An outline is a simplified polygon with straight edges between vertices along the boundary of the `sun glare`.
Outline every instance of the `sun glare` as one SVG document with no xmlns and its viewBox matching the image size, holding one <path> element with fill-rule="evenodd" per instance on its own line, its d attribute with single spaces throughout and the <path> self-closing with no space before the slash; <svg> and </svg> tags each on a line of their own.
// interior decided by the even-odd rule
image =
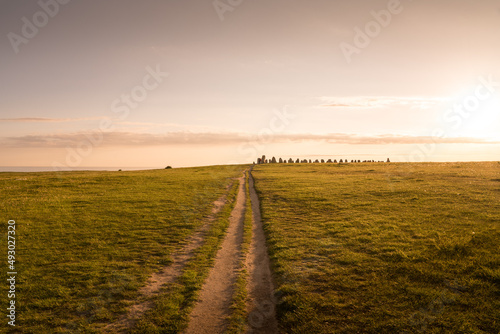
<svg viewBox="0 0 500 334">
<path fill-rule="evenodd" d="M 467 137 L 472 137 L 496 141 L 500 141 L 500 97 L 496 97 L 482 103 L 484 104 L 476 111 L 470 112 L 469 117 L 464 118 L 462 134 Z"/>
</svg>

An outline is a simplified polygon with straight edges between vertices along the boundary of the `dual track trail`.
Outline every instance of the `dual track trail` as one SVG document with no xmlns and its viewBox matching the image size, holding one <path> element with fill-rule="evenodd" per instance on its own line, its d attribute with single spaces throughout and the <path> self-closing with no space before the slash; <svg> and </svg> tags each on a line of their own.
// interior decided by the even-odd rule
<svg viewBox="0 0 500 334">
<path fill-rule="evenodd" d="M 231 315 L 231 304 L 236 280 L 239 272 L 241 257 L 241 246 L 243 239 L 245 214 L 246 210 L 252 210 L 252 239 L 249 251 L 246 258 L 245 264 L 248 274 L 247 286 L 248 296 L 248 304 L 247 333 L 279 333 L 275 313 L 275 307 L 274 290 L 265 236 L 262 226 L 258 198 L 254 188 L 254 183 L 250 170 L 249 181 L 250 196 L 252 205 L 251 209 L 246 206 L 246 177 L 239 178 L 239 189 L 235 206 L 230 217 L 230 222 L 227 233 L 220 249 L 217 254 L 214 265 L 200 293 L 199 299 L 191 313 L 188 327 L 184 334 L 225 334 L 228 324 L 227 318 Z"/>
<path fill-rule="evenodd" d="M 249 181 L 249 187 L 252 209 L 252 240 L 249 253 L 247 257 L 246 265 L 249 273 L 248 289 L 249 301 L 249 313 L 248 322 L 251 327 L 249 333 L 269 334 L 278 333 L 278 327 L 275 312 L 276 300 L 274 294 L 274 287 L 267 247 L 266 240 L 261 219 L 260 206 L 258 197 L 254 187 L 254 180 L 250 172 Z"/>
<path fill-rule="evenodd" d="M 246 330 L 246 334 L 264 334 L 279 333 L 275 313 L 274 288 L 264 232 L 261 220 L 259 201 L 254 186 L 254 181 L 250 170 L 236 180 L 239 184 L 235 205 L 229 218 L 229 225 L 212 267 L 189 317 L 188 327 L 182 334 L 225 334 L 229 325 L 229 318 L 232 314 L 232 305 L 237 281 L 242 268 L 246 269 L 247 315 L 243 326 Z M 154 299 L 165 285 L 176 281 L 182 274 L 186 265 L 193 257 L 195 251 L 204 244 L 208 231 L 227 202 L 227 193 L 213 203 L 212 214 L 206 218 L 201 227 L 189 238 L 181 249 L 172 255 L 172 263 L 150 277 L 145 285 L 139 292 L 139 298 L 121 318 L 103 328 L 103 333 L 128 333 L 148 310 L 154 307 Z M 244 240 L 246 210 L 252 211 L 252 236 L 247 254 L 242 254 L 242 244 Z M 249 195 L 251 207 L 247 206 Z"/>
</svg>

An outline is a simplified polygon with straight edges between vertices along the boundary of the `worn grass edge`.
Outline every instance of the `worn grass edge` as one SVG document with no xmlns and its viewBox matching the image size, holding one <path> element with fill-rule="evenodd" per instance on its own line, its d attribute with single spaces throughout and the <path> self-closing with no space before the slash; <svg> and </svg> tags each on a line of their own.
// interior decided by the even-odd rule
<svg viewBox="0 0 500 334">
<path fill-rule="evenodd" d="M 267 248 L 271 270 L 271 275 L 274 287 L 274 296 L 276 300 L 275 312 L 278 323 L 278 333 L 288 333 L 291 329 L 286 327 L 287 325 L 286 320 L 282 318 L 287 311 L 287 308 L 284 304 L 284 300 L 288 293 L 282 290 L 286 287 L 288 282 L 292 287 L 297 283 L 296 278 L 292 276 L 292 274 L 287 266 L 283 263 L 279 257 L 279 250 L 276 249 L 275 240 L 271 237 L 272 223 L 267 216 L 267 212 L 262 203 L 263 193 L 259 186 L 261 180 L 252 172 L 254 188 L 257 196 L 261 201 L 259 206 L 261 215 L 262 228 L 266 239 Z M 260 165 L 255 171 L 258 176 L 259 169 L 264 166 Z M 337 167 L 344 167 L 340 163 Z"/>
<path fill-rule="evenodd" d="M 246 261 L 249 251 L 253 235 L 252 231 L 253 215 L 251 203 L 249 183 L 250 172 L 247 170 L 245 177 L 245 191 L 246 195 L 243 239 L 240 251 L 240 257 L 239 272 L 235 283 L 233 296 L 232 298 L 231 313 L 232 313 L 228 320 L 228 328 L 226 333 L 231 334 L 235 334 L 244 333 L 247 329 L 247 321 L 248 313 L 247 309 L 248 295 L 247 284 L 249 275 L 246 266 Z"/>
<path fill-rule="evenodd" d="M 162 289 L 162 292 L 153 300 L 154 304 L 153 308 L 147 311 L 130 332 L 131 333 L 177 333 L 181 332 L 187 328 L 189 320 L 189 315 L 192 310 L 210 270 L 214 264 L 215 258 L 229 226 L 229 218 L 235 205 L 239 187 L 239 182 L 234 181 L 230 187 L 224 207 L 219 213 L 206 235 L 203 245 L 196 249 L 193 257 L 189 260 L 178 279 L 173 283 Z"/>
<path fill-rule="evenodd" d="M 265 233 L 267 238 L 273 275 L 275 279 L 276 297 L 278 302 L 276 308 L 280 333 L 301 333 L 308 332 L 313 333 L 337 331 L 342 333 L 353 332 L 360 329 L 353 327 L 346 329 L 334 329 L 330 321 L 331 328 L 321 328 L 314 323 L 315 311 L 311 298 L 304 297 L 299 290 L 301 282 L 289 265 L 280 258 L 280 250 L 276 242 L 276 238 L 269 237 L 278 235 L 273 228 L 276 218 L 269 216 L 272 210 L 261 207 L 262 219 Z M 441 331 L 447 330 L 450 323 L 431 329 L 431 324 L 436 325 L 441 316 L 441 310 L 454 298 L 444 294 L 447 291 L 459 295 L 459 290 L 450 287 L 452 286 L 468 289 L 467 284 L 459 279 L 452 282 L 453 276 L 445 279 L 444 284 L 440 281 L 441 285 L 437 287 L 427 300 L 423 299 L 415 304 L 409 309 L 404 309 L 408 316 L 395 325 L 404 324 L 408 327 L 396 328 L 389 330 L 369 327 L 361 328 L 361 332 L 377 333 L 386 332 L 413 333 Z M 258 174 L 266 170 L 267 166 L 257 166 L 257 175 L 254 174 L 255 186 L 258 195 L 261 200 L 261 204 L 269 203 L 273 200 L 271 196 L 266 197 L 265 184 L 270 180 L 268 176 Z M 428 247 L 433 247 L 442 252 L 451 252 L 452 243 L 443 245 L 439 240 L 439 233 L 435 233 L 439 246 L 435 243 Z M 397 170 L 385 175 L 402 178 L 409 175 Z M 425 166 L 425 163 L 407 164 L 417 171 L 419 166 Z M 476 332 L 471 329 L 463 329 L 468 333 Z M 462 251 L 460 245 L 452 251 Z M 432 166 L 439 163 L 428 163 Z M 495 177 L 492 181 L 499 181 Z M 497 327 L 493 330 L 497 334 Z M 483 332 L 480 328 L 477 333 Z M 454 332 L 462 332 L 460 329 Z M 463 167 L 457 164 L 458 168 Z M 440 305 L 438 309 L 435 305 Z M 455 317 L 458 322 L 459 317 Z"/>
</svg>

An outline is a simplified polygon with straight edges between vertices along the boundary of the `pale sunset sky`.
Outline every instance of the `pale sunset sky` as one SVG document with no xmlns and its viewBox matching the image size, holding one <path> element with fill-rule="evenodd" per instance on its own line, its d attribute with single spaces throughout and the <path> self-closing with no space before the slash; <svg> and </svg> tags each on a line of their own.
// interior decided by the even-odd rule
<svg viewBox="0 0 500 334">
<path fill-rule="evenodd" d="M 71 167 L 102 166 L 158 168 L 253 162 L 260 155 L 292 158 L 369 159 L 399 161 L 471 161 L 500 160 L 500 1 L 496 0 L 300 0 L 134 0 L 7 0 L 0 3 L 0 166 L 42 166 Z"/>
</svg>

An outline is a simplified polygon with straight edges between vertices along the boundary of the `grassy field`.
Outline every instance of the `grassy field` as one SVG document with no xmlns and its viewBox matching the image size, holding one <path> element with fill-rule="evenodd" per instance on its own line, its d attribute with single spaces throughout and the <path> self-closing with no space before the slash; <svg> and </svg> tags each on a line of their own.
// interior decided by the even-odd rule
<svg viewBox="0 0 500 334">
<path fill-rule="evenodd" d="M 170 263 L 170 254 L 181 247 L 183 241 L 201 224 L 202 219 L 210 213 L 213 202 L 227 191 L 234 178 L 241 176 L 244 166 L 225 166 L 147 171 L 119 172 L 10 173 L 0 173 L 0 210 L 4 226 L 4 235 L 7 236 L 7 220 L 16 220 L 16 267 L 18 274 L 16 285 L 17 333 L 92 333 L 105 324 L 115 320 L 137 296 L 138 289 L 152 272 Z M 225 209 L 217 223 L 210 231 L 205 248 L 201 249 L 180 281 L 174 293 L 178 309 L 189 306 L 203 279 L 203 270 L 207 271 L 225 228 L 229 209 Z M 139 325 L 157 330 L 165 324 L 157 324 L 153 313 Z M 0 304 L 7 305 L 7 283 L 1 289 Z M 177 313 L 176 326 L 182 327 L 186 312 Z M 7 256 L 6 236 L 1 243 Z M 161 306 L 163 296 L 157 300 L 156 310 Z M 0 268 L 7 273 L 6 259 Z M 235 195 L 234 187 L 229 193 Z"/>
<path fill-rule="evenodd" d="M 279 325 L 284 333 L 500 333 L 500 162 L 487 163 L 355 164 L 278 164 L 256 166 L 253 173 L 259 197 L 277 288 Z M 204 244 L 195 253 L 176 282 L 165 287 L 153 300 L 153 306 L 132 329 L 131 333 L 179 333 L 186 327 L 189 314 L 224 236 L 237 191 L 233 178 L 241 176 L 246 166 L 218 167 L 123 172 L 0 173 L 0 207 L 6 236 L 8 219 L 16 220 L 16 328 L 11 333 L 100 333 L 104 325 L 117 320 L 138 297 L 138 290 L 153 272 L 171 263 L 171 257 L 211 211 L 213 201 L 227 193 L 227 203 L 207 232 Z M 245 328 L 246 273 L 242 263 L 233 301 L 229 332 L 238 333 Z M 251 236 L 251 209 L 246 211 L 242 260 L 247 252 Z M 0 304 L 7 305 L 7 286 L 1 289 Z M 6 259 L 0 267 L 3 272 L 8 272 Z M 6 238 L 1 243 L 7 259 Z"/>
<path fill-rule="evenodd" d="M 299 164 L 259 165 L 254 170 L 256 186 L 261 202 L 262 214 L 277 284 L 278 320 L 283 333 L 500 333 L 500 162 L 483 163 L 357 164 Z"/>
</svg>

